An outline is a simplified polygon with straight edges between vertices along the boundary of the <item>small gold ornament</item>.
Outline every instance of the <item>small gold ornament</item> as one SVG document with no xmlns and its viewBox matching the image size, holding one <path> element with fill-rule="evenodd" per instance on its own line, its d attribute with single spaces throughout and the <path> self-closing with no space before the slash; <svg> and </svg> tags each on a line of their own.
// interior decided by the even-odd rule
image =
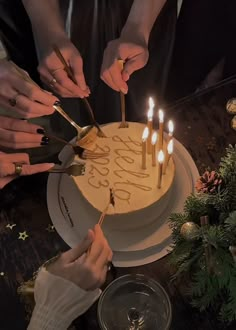
<svg viewBox="0 0 236 330">
<path fill-rule="evenodd" d="M 26 233 L 26 231 L 22 232 L 19 232 L 19 236 L 18 238 L 19 240 L 23 240 L 26 241 L 24 240 L 30 236 Z"/>
<path fill-rule="evenodd" d="M 235 130 L 236 130 L 236 115 L 232 118 L 231 123 L 231 128 Z"/>
<path fill-rule="evenodd" d="M 228 101 L 226 105 L 226 109 L 229 114 L 236 114 L 236 98 L 233 98 L 229 100 Z"/>
<path fill-rule="evenodd" d="M 200 228 L 196 223 L 192 222 L 186 222 L 181 226 L 180 233 L 184 239 L 185 238 L 188 241 L 192 241 L 196 239 L 199 233 L 199 230 Z"/>
</svg>

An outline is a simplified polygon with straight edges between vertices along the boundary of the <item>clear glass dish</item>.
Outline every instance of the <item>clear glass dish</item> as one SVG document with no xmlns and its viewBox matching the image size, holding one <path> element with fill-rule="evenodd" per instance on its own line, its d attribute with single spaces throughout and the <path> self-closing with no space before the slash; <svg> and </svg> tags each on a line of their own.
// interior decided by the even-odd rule
<svg viewBox="0 0 236 330">
<path fill-rule="evenodd" d="M 172 310 L 170 301 L 168 295 L 161 285 L 152 279 L 140 274 L 133 275 L 129 274 L 118 278 L 111 283 L 104 291 L 99 299 L 98 308 L 98 319 L 101 330 L 166 330 L 170 327 L 172 316 Z"/>
</svg>

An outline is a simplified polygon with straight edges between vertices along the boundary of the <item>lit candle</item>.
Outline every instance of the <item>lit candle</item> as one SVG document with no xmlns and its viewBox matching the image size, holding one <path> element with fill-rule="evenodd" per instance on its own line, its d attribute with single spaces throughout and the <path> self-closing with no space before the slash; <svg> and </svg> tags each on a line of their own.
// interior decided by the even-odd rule
<svg viewBox="0 0 236 330">
<path fill-rule="evenodd" d="M 172 154 L 173 154 L 173 139 L 171 139 L 168 144 L 167 147 L 167 156 L 165 157 L 165 161 L 163 170 L 163 174 L 167 173 L 166 172 L 166 170 L 168 166 L 168 164 Z"/>
<path fill-rule="evenodd" d="M 159 151 L 162 150 L 163 146 L 163 141 L 164 125 L 164 113 L 160 108 L 159 113 L 159 140 L 158 149 Z"/>
<path fill-rule="evenodd" d="M 142 141 L 142 169 L 146 169 L 146 145 L 147 139 L 149 135 L 149 131 L 148 127 L 145 127 L 144 132 L 143 130 Z"/>
<path fill-rule="evenodd" d="M 162 176 L 163 167 L 164 157 L 164 153 L 161 149 L 158 153 L 158 175 L 157 188 L 159 189 L 161 188 Z"/>
<path fill-rule="evenodd" d="M 174 125 L 172 120 L 169 120 L 168 125 L 168 136 L 167 145 L 172 138 L 173 137 Z"/>
<path fill-rule="evenodd" d="M 172 120 L 169 120 L 168 125 L 168 135 L 165 147 L 165 159 L 167 159 L 167 153 L 168 155 L 167 148 L 169 142 L 173 137 L 174 125 Z M 165 168 L 165 163 L 164 165 L 164 170 Z M 162 172 L 165 173 L 165 172 L 166 171 Z"/>
<path fill-rule="evenodd" d="M 157 134 L 155 131 L 152 135 L 151 141 L 152 147 L 152 166 L 156 166 L 156 146 L 157 138 Z"/>
<path fill-rule="evenodd" d="M 149 131 L 149 135 L 147 141 L 147 150 L 148 154 L 151 154 L 151 139 L 153 127 L 153 115 L 154 103 L 152 98 L 150 96 L 149 101 L 149 109 L 147 115 L 147 124 Z"/>
</svg>

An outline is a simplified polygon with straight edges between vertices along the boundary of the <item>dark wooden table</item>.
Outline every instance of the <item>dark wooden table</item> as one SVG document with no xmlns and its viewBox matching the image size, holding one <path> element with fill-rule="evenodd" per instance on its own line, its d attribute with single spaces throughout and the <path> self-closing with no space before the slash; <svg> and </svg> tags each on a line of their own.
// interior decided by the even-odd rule
<svg viewBox="0 0 236 330">
<path fill-rule="evenodd" d="M 29 177 L 22 177 L 9 184 L 0 193 L 0 330 L 18 330 L 25 329 L 27 325 L 26 316 L 24 305 L 20 300 L 16 291 L 21 282 L 29 279 L 42 263 L 59 252 L 69 248 L 51 226 L 52 224 L 47 210 L 46 195 L 47 174 L 44 173 Z M 230 128 L 230 122 L 232 118 L 225 110 L 226 101 L 236 94 L 236 85 L 232 84 L 195 100 L 171 111 L 166 112 L 167 118 L 173 118 L 176 125 L 175 136 L 188 150 L 195 161 L 200 172 L 204 171 L 206 167 L 217 168 L 221 157 L 223 156 L 228 145 L 236 143 L 236 132 Z M 116 268 L 117 276 L 129 273 L 143 273 L 159 281 L 168 292 L 173 306 L 173 317 L 171 329 L 195 329 L 224 329 L 223 325 L 218 322 L 215 315 L 210 312 L 206 313 L 200 313 L 192 308 L 183 292 L 181 283 L 177 284 L 170 282 L 170 278 L 173 271 L 169 265 L 167 256 L 155 262 L 141 267 L 125 268 Z M 96 303 L 87 313 L 75 321 L 76 327 L 83 330 L 92 330 L 99 329 L 96 317 Z M 28 236 L 25 240 L 19 239 L 20 234 L 25 232 Z M 236 329 L 236 324 L 224 328 L 231 329 Z M 12 230 L 8 224 L 15 224 Z M 108 281 L 112 280 L 109 275 Z"/>
</svg>

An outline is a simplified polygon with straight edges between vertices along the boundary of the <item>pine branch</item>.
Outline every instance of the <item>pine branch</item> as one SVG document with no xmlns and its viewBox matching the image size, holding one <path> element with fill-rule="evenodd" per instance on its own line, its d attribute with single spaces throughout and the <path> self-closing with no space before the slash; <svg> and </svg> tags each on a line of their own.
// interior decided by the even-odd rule
<svg viewBox="0 0 236 330">
<path fill-rule="evenodd" d="M 174 279 L 188 273 L 191 280 L 192 278 L 192 285 L 189 293 L 192 295 L 192 304 L 201 310 L 211 307 L 217 311 L 222 320 L 229 322 L 236 320 L 236 265 L 229 250 L 229 246 L 236 246 L 236 146 L 230 146 L 226 150 L 226 156 L 221 159 L 218 175 L 207 173 L 203 178 L 203 189 L 196 195 L 192 195 L 187 198 L 184 207 L 184 213 L 172 214 L 170 218 L 170 226 L 173 232 L 173 240 L 174 242 L 170 262 L 176 266 L 177 270 Z M 200 219 L 202 215 L 207 215 L 210 220 L 209 225 L 200 228 L 199 234 L 195 240 L 188 241 L 181 234 L 181 228 L 184 223 L 189 222 L 193 222 L 199 225 Z M 206 261 L 206 255 L 208 255 L 208 259 Z"/>
</svg>

